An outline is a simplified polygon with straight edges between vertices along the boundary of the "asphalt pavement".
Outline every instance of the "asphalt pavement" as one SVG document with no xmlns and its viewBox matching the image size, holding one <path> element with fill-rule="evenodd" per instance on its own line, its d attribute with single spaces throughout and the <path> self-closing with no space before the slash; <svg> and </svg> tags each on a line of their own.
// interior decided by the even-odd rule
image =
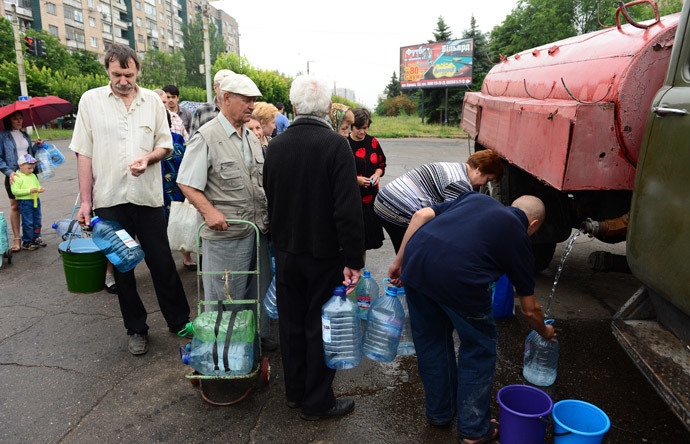
<svg viewBox="0 0 690 444">
<path fill-rule="evenodd" d="M 298 411 L 286 407 L 279 351 L 266 353 L 271 362 L 271 383 L 258 387 L 244 400 L 228 408 L 210 405 L 201 398 L 199 389 L 184 378 L 186 367 L 180 362 L 178 349 L 186 342 L 168 332 L 157 304 L 146 264 L 136 267 L 138 289 L 148 311 L 150 352 L 136 358 L 127 351 L 127 339 L 116 296 L 103 291 L 89 295 L 68 293 L 57 245 L 60 241 L 50 226 L 53 221 L 70 217 L 78 190 L 76 161 L 67 148 L 68 140 L 54 142 L 68 158 L 65 164 L 56 168 L 56 177 L 42 182 L 47 191 L 42 196 L 43 236 L 48 248 L 15 254 L 11 265 L 4 258 L 0 273 L 0 443 L 184 442 L 189 443 L 425 443 L 456 442 L 455 428 L 436 428 L 426 425 L 423 388 L 418 376 L 415 357 L 396 358 L 392 363 L 377 363 L 364 359 L 359 368 L 338 372 L 334 383 L 335 395 L 355 397 L 355 412 L 343 418 L 313 422 L 301 421 Z M 555 384 L 545 390 L 554 400 L 580 399 L 597 405 L 611 417 L 612 428 L 606 435 L 604 443 L 690 443 L 690 434 L 654 391 L 611 335 L 610 318 L 640 285 L 630 274 L 592 272 L 587 263 L 588 254 L 599 249 L 624 255 L 625 244 L 609 245 L 580 235 L 561 275 L 552 311 L 560 343 L 559 373 Z M 411 168 L 432 161 L 465 161 L 472 147 L 465 139 L 392 139 L 380 141 L 389 161 L 383 185 Z M 498 356 L 492 408 L 495 417 L 500 414 L 495 395 L 505 385 L 526 383 L 521 375 L 523 342 L 530 329 L 520 316 L 497 321 L 499 332 Z M 394 254 L 389 240 L 381 249 L 368 252 L 367 266 L 378 281 L 384 278 Z M 247 381 L 206 384 L 204 389 L 214 400 L 228 400 L 245 392 Z M 537 276 L 537 298 L 545 306 L 563 248 L 560 244 L 549 268 Z M 196 274 L 184 269 L 180 254 L 174 254 L 190 306 L 197 308 Z M 0 196 L 0 211 L 8 214 L 8 199 Z M 277 323 L 271 329 L 277 340 Z M 545 442 L 554 442 L 549 431 Z"/>
</svg>

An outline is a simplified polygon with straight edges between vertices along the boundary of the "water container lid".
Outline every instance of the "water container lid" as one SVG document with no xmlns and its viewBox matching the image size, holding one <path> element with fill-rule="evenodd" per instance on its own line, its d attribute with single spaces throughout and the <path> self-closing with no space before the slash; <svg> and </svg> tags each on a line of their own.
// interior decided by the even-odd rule
<svg viewBox="0 0 690 444">
<path fill-rule="evenodd" d="M 92 226 L 101 221 L 102 219 L 100 217 L 96 216 L 91 219 L 91 224 Z"/>
<path fill-rule="evenodd" d="M 334 295 L 339 296 L 345 296 L 346 294 L 346 290 L 344 286 L 337 286 L 334 291 Z"/>
<path fill-rule="evenodd" d="M 398 287 L 392 286 L 386 288 L 386 294 L 390 296 L 397 296 L 398 291 Z"/>
<path fill-rule="evenodd" d="M 71 253 L 92 253 L 96 252 L 101 251 L 96 245 L 91 238 L 74 238 L 70 241 L 63 241 L 58 245 L 59 251 L 66 252 L 67 250 L 67 246 L 69 245 Z"/>
<path fill-rule="evenodd" d="M 365 278 L 370 278 L 371 276 L 371 274 L 369 270 L 365 268 L 364 267 L 362 277 Z"/>
<path fill-rule="evenodd" d="M 181 359 L 184 365 L 190 365 L 190 354 L 191 353 L 187 352 L 183 354 L 181 354 Z"/>
</svg>

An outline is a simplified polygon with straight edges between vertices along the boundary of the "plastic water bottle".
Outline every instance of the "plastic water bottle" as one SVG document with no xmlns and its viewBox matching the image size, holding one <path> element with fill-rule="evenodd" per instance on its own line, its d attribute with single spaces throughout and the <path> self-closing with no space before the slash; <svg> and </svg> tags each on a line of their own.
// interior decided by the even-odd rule
<svg viewBox="0 0 690 444">
<path fill-rule="evenodd" d="M 559 344 L 550 340 L 545 339 L 539 335 L 536 331 L 532 330 L 527 337 L 525 341 L 524 356 L 523 375 L 526 380 L 532 384 L 540 386 L 549 386 L 553 384 L 557 375 Z M 546 325 L 553 324 L 553 319 L 545 321 Z"/>
<path fill-rule="evenodd" d="M 39 174 L 41 179 L 49 179 L 55 176 L 54 166 L 51 160 L 48 151 L 42 146 L 36 148 L 35 154 L 35 158 L 39 161 L 40 167 L 40 172 Z"/>
<path fill-rule="evenodd" d="M 57 234 L 63 238 L 63 240 L 67 240 L 70 236 L 76 238 L 80 238 L 82 234 L 81 227 L 77 220 L 62 219 L 52 224 L 52 228 L 56 230 Z M 70 225 L 72 225 L 72 228 L 70 232 Z"/>
<path fill-rule="evenodd" d="M 346 290 L 344 286 L 335 287 L 334 294 L 322 308 L 322 333 L 325 363 L 330 368 L 341 370 L 353 368 L 360 364 L 362 357 L 361 332 L 361 323 L 359 319 L 359 307 L 346 297 Z"/>
<path fill-rule="evenodd" d="M 197 346 L 191 347 L 191 351 L 182 354 L 182 347 L 180 352 L 182 361 L 185 365 L 189 365 L 203 375 L 213 375 L 224 376 L 231 375 L 236 376 L 248 374 L 251 370 L 253 366 L 254 356 L 254 350 L 253 343 L 241 341 L 236 342 L 232 341 L 229 346 L 228 351 L 228 369 L 225 368 L 223 356 L 225 343 L 219 341 L 218 343 L 214 342 L 202 342 Z M 213 348 L 217 349 L 218 366 L 219 370 L 215 370 L 213 355 Z"/>
<path fill-rule="evenodd" d="M 397 297 L 403 308 L 405 315 L 405 320 L 403 326 L 402 333 L 398 347 L 397 354 L 401 356 L 408 356 L 416 354 L 411 329 L 409 312 L 404 287 L 399 287 L 397 290 Z"/>
<path fill-rule="evenodd" d="M 371 276 L 370 272 L 365 268 L 360 281 L 355 291 L 356 297 L 360 310 L 360 319 L 367 320 L 368 313 L 372 305 L 379 297 L 379 288 L 377 283 Z"/>
<path fill-rule="evenodd" d="M 92 238 L 97 247 L 101 250 L 112 264 L 121 272 L 127 272 L 133 269 L 144 257 L 144 252 L 136 241 L 121 227 L 119 223 L 112 221 L 103 220 L 98 217 L 94 217 L 91 221 L 92 231 Z"/>
<path fill-rule="evenodd" d="M 52 164 L 56 166 L 61 164 L 65 161 L 65 157 L 63 155 L 59 150 L 54 144 L 43 144 L 48 153 L 50 157 Z"/>
<path fill-rule="evenodd" d="M 179 337 L 190 333 L 194 335 L 194 339 L 203 342 L 224 342 L 227 334 L 228 325 L 232 314 L 231 311 L 209 311 L 201 313 L 194 321 L 188 323 L 182 331 L 178 332 Z M 238 341 L 253 342 L 255 333 L 255 327 L 254 312 L 251 310 L 242 310 L 237 312 L 232 332 L 231 343 Z M 215 328 L 219 313 L 221 313 L 221 321 L 219 327 L 218 336 L 216 339 Z"/>
<path fill-rule="evenodd" d="M 279 318 L 277 305 L 276 292 L 275 262 L 275 259 L 272 259 L 272 265 L 273 277 L 270 285 L 267 291 L 263 301 L 263 307 L 266 312 L 267 316 L 272 319 L 277 319 Z"/>
<path fill-rule="evenodd" d="M 397 287 L 387 287 L 384 296 L 375 301 L 369 312 L 363 339 L 363 354 L 369 359 L 380 362 L 387 362 L 391 361 L 395 358 L 399 344 L 405 317 L 405 313 L 401 303 L 397 298 Z M 385 281 L 391 279 L 384 279 L 384 287 Z"/>
</svg>

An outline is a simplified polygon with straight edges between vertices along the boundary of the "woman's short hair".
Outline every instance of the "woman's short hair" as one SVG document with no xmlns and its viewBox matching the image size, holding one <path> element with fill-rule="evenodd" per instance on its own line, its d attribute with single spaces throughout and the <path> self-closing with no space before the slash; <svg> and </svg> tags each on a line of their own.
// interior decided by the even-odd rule
<svg viewBox="0 0 690 444">
<path fill-rule="evenodd" d="M 495 182 L 500 181 L 504 173 L 503 161 L 492 149 L 486 149 L 474 153 L 468 158 L 467 163 L 472 167 L 478 169 L 481 173 L 493 175 L 495 176 Z"/>
<path fill-rule="evenodd" d="M 331 101 L 331 90 L 329 84 L 323 79 L 308 75 L 302 75 L 294 78 L 290 91 L 290 100 L 294 107 L 297 115 L 311 115 L 323 118 L 327 116 Z"/>
<path fill-rule="evenodd" d="M 12 113 L 4 117 L 3 116 L 2 122 L 3 120 L 4 129 L 8 131 L 13 129 L 11 123 L 11 117 L 17 114 L 22 114 L 22 112 L 20 111 L 16 111 Z"/>
<path fill-rule="evenodd" d="M 358 127 L 356 128 L 361 128 L 365 126 L 369 127 L 372 123 L 371 114 L 367 109 L 363 108 L 353 108 L 352 111 L 354 115 L 355 120 L 353 126 Z"/>
<path fill-rule="evenodd" d="M 264 102 L 256 102 L 254 111 L 253 115 L 257 116 L 259 121 L 263 125 L 275 119 L 278 109 L 274 105 Z"/>
</svg>

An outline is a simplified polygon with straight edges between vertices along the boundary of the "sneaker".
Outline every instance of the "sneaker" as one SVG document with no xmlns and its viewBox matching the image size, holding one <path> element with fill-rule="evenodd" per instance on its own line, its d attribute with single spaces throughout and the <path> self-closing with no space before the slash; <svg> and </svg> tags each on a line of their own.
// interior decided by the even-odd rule
<svg viewBox="0 0 690 444">
<path fill-rule="evenodd" d="M 117 291 L 113 274 L 106 274 L 105 279 L 105 289 L 108 293 L 115 294 L 117 293 Z"/>
<path fill-rule="evenodd" d="M 129 336 L 128 344 L 128 348 L 129 352 L 133 355 L 142 355 L 148 352 L 148 344 L 147 335 L 135 333 Z"/>
<path fill-rule="evenodd" d="M 35 250 L 39 248 L 39 247 L 32 242 L 23 242 L 21 248 L 24 250 L 34 251 Z"/>
<path fill-rule="evenodd" d="M 355 404 L 353 399 L 349 398 L 339 398 L 333 407 L 327 411 L 311 413 L 301 412 L 301 418 L 308 421 L 314 421 L 320 419 L 324 419 L 342 416 L 352 412 Z"/>
<path fill-rule="evenodd" d="M 48 245 L 44 242 L 43 242 L 41 237 L 39 237 L 34 239 L 33 239 L 32 243 L 38 247 L 40 248 L 45 247 Z"/>
</svg>

